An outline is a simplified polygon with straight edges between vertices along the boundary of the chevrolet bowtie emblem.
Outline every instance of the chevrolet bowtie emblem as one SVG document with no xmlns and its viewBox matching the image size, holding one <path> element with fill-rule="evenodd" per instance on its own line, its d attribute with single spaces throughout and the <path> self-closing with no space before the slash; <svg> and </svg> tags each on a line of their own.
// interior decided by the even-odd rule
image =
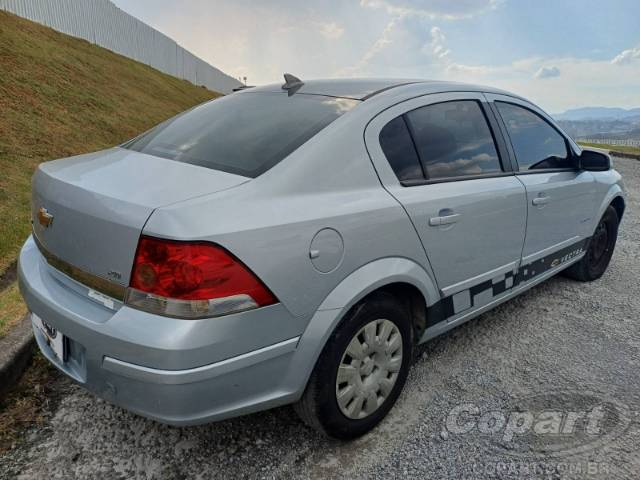
<svg viewBox="0 0 640 480">
<path fill-rule="evenodd" d="M 38 211 L 38 222 L 45 228 L 47 228 L 52 225 L 54 219 L 53 215 L 49 213 L 47 209 L 43 207 L 41 207 Z"/>
</svg>

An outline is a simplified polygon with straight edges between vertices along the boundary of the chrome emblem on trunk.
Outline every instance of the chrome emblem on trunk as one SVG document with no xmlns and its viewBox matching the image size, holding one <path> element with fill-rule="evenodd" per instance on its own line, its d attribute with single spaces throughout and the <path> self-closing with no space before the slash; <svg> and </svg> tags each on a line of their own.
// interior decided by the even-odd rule
<svg viewBox="0 0 640 480">
<path fill-rule="evenodd" d="M 38 222 L 45 228 L 47 228 L 52 225 L 54 217 L 53 215 L 49 213 L 47 209 L 43 207 L 41 207 L 38 211 Z"/>
</svg>

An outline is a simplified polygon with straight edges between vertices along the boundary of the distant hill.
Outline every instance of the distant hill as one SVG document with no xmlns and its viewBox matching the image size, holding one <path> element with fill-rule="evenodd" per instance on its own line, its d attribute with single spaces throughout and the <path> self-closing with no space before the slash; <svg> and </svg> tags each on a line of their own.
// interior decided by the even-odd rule
<svg viewBox="0 0 640 480">
<path fill-rule="evenodd" d="M 551 115 L 559 123 L 563 130 L 575 139 L 585 138 L 614 139 L 640 139 L 640 108 L 627 109 L 614 107 L 584 107 L 568 110 L 562 113 Z"/>
<path fill-rule="evenodd" d="M 608 120 L 609 119 L 586 120 L 557 120 L 563 130 L 575 139 L 584 138 L 599 138 L 622 139 L 638 139 L 640 136 L 640 116 L 626 119 Z"/>
<path fill-rule="evenodd" d="M 625 109 L 614 107 L 583 107 L 581 108 L 571 109 L 561 113 L 551 115 L 557 120 L 568 120 L 572 121 L 589 120 L 616 120 L 627 119 L 635 117 L 640 117 L 640 108 Z"/>
</svg>

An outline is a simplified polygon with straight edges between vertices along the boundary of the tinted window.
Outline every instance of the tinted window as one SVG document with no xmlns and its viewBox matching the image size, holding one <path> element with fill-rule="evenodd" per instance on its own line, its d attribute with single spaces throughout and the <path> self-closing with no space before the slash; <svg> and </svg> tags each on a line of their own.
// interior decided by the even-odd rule
<svg viewBox="0 0 640 480">
<path fill-rule="evenodd" d="M 419 154 L 429 179 L 436 179 L 501 172 L 501 166 L 492 135 L 478 101 L 453 101 L 421 107 L 406 114 Z"/>
<path fill-rule="evenodd" d="M 412 140 L 405 122 L 404 117 L 400 116 L 389 122 L 382 130 L 380 134 L 380 144 L 390 164 L 397 176 L 399 180 L 424 179 L 423 172 Z"/>
<path fill-rule="evenodd" d="M 285 93 L 257 93 L 245 92 L 224 97 L 199 106 L 173 118 L 127 144 L 125 148 L 166 158 L 250 177 L 255 177 L 271 168 L 337 118 L 358 104 L 356 100 L 299 94 L 290 96 Z"/>
<path fill-rule="evenodd" d="M 539 116 L 528 109 L 510 103 L 496 102 L 497 107 L 505 123 L 516 157 L 520 170 L 555 168 L 570 168 L 574 165 L 568 154 L 564 138 L 548 123 Z"/>
</svg>

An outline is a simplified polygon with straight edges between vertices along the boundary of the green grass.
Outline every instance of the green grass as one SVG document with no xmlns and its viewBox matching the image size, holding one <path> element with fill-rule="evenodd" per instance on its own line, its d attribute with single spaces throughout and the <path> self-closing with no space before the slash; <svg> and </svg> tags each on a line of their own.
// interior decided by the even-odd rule
<svg viewBox="0 0 640 480">
<path fill-rule="evenodd" d="M 22 300 L 16 283 L 14 282 L 1 292 L 0 293 L 0 337 L 6 334 L 22 317 L 26 312 L 26 307 Z"/>
<path fill-rule="evenodd" d="M 621 152 L 640 155 L 640 147 L 624 146 L 620 145 L 598 144 L 594 143 L 578 142 L 581 146 L 599 148 Z"/>
<path fill-rule="evenodd" d="M 194 105 L 216 97 L 216 93 L 162 73 L 152 68 L 81 40 L 63 34 L 0 10 L 0 220 L 0 331 L 8 322 L 6 312 L 14 311 L 15 290 L 12 284 L 3 286 L 2 275 L 15 259 L 30 229 L 30 179 L 38 164 L 48 160 L 102 149 L 121 143 L 167 118 Z"/>
</svg>

